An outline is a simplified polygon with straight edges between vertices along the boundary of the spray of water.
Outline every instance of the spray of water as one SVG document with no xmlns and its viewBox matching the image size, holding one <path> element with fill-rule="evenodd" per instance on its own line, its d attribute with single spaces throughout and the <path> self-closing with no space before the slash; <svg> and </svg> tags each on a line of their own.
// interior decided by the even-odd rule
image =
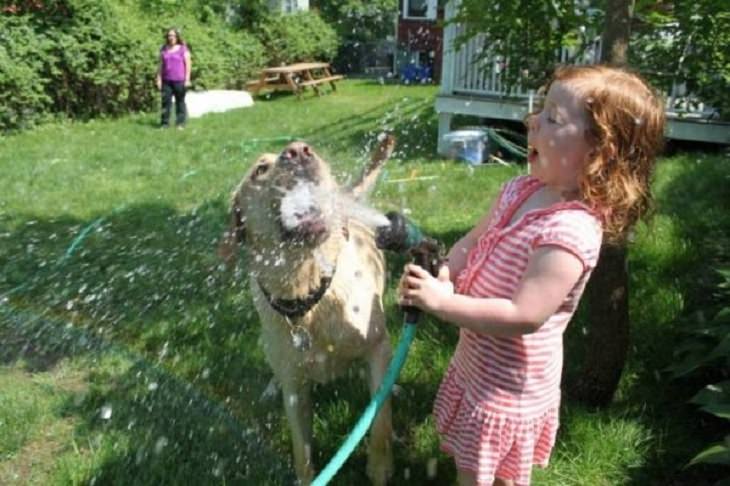
<svg viewBox="0 0 730 486">
<path fill-rule="evenodd" d="M 290 190 L 285 193 L 281 203 L 281 216 L 283 225 L 288 228 L 295 228 L 302 218 L 318 209 L 328 221 L 338 221 L 344 219 L 354 219 L 365 225 L 374 229 L 381 226 L 387 226 L 390 222 L 384 214 L 356 200 L 350 195 L 337 191 L 329 191 L 311 182 L 300 181 Z"/>
</svg>

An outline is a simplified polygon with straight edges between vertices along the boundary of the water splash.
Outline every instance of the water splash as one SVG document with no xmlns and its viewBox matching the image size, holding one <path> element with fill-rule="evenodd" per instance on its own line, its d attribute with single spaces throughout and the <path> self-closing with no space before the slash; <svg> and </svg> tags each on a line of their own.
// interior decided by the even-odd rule
<svg viewBox="0 0 730 486">
<path fill-rule="evenodd" d="M 357 201 L 353 196 L 343 192 L 327 190 L 311 182 L 300 181 L 290 190 L 285 193 L 281 203 L 281 219 L 284 226 L 288 228 L 293 228 L 297 226 L 302 218 L 316 210 L 321 211 L 325 218 L 331 221 L 337 221 L 345 219 L 354 219 L 367 226 L 374 228 L 388 225 L 389 221 L 385 215 L 361 202 Z"/>
</svg>

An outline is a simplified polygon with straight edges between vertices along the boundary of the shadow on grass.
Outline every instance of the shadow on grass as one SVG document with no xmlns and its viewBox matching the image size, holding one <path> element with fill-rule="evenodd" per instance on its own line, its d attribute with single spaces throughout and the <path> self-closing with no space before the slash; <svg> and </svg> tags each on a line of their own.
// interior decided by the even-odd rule
<svg viewBox="0 0 730 486">
<path fill-rule="evenodd" d="M 128 208 L 103 219 L 63 264 L 56 264 L 68 239 L 57 236 L 77 233 L 85 223 L 67 219 L 23 224 L 6 239 L 11 250 L 3 252 L 3 295 L 10 291 L 0 308 L 0 363 L 22 365 L 30 372 L 50 369 L 63 360 L 88 364 L 88 392 L 67 402 L 64 413 L 79 418 L 78 443 L 94 443 L 96 467 L 83 469 L 100 484 L 203 484 L 226 482 L 230 484 L 292 484 L 288 446 L 284 446 L 278 426 L 281 404 L 258 401 L 271 375 L 257 346 L 258 322 L 247 299 L 246 274 L 227 275 L 216 267 L 214 244 L 225 220 L 222 202 L 214 202 L 182 215 L 171 208 L 152 204 Z M 25 251 L 29 241 L 37 242 L 32 252 Z"/>
</svg>

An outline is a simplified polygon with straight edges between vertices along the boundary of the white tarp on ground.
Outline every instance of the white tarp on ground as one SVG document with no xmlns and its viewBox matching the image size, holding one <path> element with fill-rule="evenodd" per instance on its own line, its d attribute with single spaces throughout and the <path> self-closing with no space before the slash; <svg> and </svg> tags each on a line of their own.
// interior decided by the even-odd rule
<svg viewBox="0 0 730 486">
<path fill-rule="evenodd" d="M 237 108 L 249 107 L 253 105 L 253 100 L 250 94 L 246 91 L 226 90 L 211 90 L 207 91 L 187 91 L 185 99 L 188 115 L 188 117 L 193 118 L 199 117 L 207 113 L 222 112 Z"/>
</svg>

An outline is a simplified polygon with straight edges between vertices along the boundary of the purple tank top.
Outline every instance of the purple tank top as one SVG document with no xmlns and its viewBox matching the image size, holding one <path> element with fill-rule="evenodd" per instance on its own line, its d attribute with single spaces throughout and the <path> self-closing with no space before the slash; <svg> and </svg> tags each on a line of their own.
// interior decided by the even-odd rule
<svg viewBox="0 0 730 486">
<path fill-rule="evenodd" d="M 165 46 L 163 46 L 160 52 L 160 57 L 162 64 L 162 75 L 161 77 L 163 81 L 185 81 L 185 73 L 186 69 L 185 54 L 187 51 L 186 45 L 180 45 L 179 49 L 172 51 Z"/>
</svg>

